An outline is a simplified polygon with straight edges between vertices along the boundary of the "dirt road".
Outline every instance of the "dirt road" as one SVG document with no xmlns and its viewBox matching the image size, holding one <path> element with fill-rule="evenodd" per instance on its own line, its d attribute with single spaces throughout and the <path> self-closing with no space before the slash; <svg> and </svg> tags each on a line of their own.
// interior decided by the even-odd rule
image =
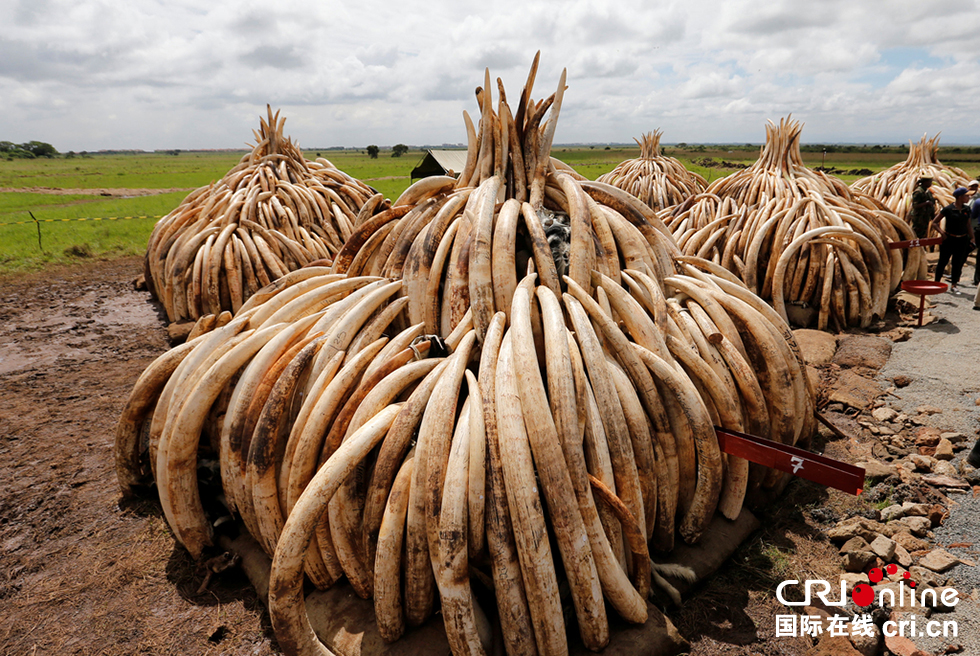
<svg viewBox="0 0 980 656">
<path fill-rule="evenodd" d="M 203 575 L 176 544 L 155 500 L 121 505 L 113 467 L 112 448 L 116 419 L 136 379 L 145 367 L 168 347 L 162 321 L 146 293 L 134 291 L 131 282 L 142 268 L 139 259 L 126 259 L 0 280 L 0 592 L 0 653 L 7 655 L 58 654 L 270 654 L 276 652 L 265 612 L 240 573 L 229 573 L 198 594 Z"/>
</svg>

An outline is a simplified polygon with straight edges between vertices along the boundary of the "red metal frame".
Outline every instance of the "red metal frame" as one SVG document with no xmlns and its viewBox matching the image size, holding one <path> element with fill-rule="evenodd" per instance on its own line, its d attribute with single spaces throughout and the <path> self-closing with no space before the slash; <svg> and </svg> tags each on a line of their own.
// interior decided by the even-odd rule
<svg viewBox="0 0 980 656">
<path fill-rule="evenodd" d="M 924 238 L 904 241 L 890 242 L 888 245 L 891 250 L 925 246 L 939 245 L 942 241 L 942 237 L 936 237 L 934 238 Z"/>
<path fill-rule="evenodd" d="M 822 485 L 856 495 L 862 492 L 865 479 L 865 469 L 842 462 L 792 446 L 718 427 L 715 427 L 720 447 L 723 452 L 818 483 Z"/>
</svg>

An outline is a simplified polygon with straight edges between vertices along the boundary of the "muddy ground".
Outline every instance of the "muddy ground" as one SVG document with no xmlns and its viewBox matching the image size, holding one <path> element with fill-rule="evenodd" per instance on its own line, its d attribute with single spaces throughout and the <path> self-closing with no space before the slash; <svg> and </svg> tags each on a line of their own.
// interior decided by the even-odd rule
<svg viewBox="0 0 980 656">
<path fill-rule="evenodd" d="M 136 258 L 91 264 L 0 280 L 0 609 L 0 653 L 5 655 L 62 654 L 276 654 L 268 619 L 242 573 L 231 572 L 198 594 L 203 578 L 182 548 L 177 547 L 155 500 L 121 504 L 111 457 L 115 423 L 136 378 L 155 357 L 168 348 L 163 320 L 145 292 L 135 292 L 131 283 L 141 269 Z"/>
<path fill-rule="evenodd" d="M 168 348 L 163 317 L 146 292 L 135 292 L 132 282 L 141 271 L 140 259 L 95 262 L 0 280 L 0 609 L 0 653 L 5 655 L 62 654 L 279 654 L 267 613 L 240 570 L 229 570 L 200 590 L 204 575 L 175 542 L 155 499 L 122 504 L 113 469 L 112 447 L 117 417 L 137 377 L 154 358 Z M 799 480 L 762 517 L 764 529 L 742 546 L 730 561 L 682 607 L 667 612 L 692 644 L 692 654 L 804 654 L 810 643 L 784 638 L 774 641 L 776 612 L 784 612 L 773 596 L 776 584 L 786 578 L 832 578 L 839 570 L 837 550 L 823 537 L 809 510 L 828 507 L 839 516 L 861 509 L 864 502 Z M 830 456 L 845 457 L 846 450 L 824 431 L 815 444 Z"/>
</svg>

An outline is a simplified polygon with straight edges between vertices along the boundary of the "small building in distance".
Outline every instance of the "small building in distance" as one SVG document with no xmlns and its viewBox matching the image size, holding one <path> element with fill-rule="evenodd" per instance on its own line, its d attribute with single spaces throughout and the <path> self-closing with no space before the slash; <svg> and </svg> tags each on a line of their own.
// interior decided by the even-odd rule
<svg viewBox="0 0 980 656">
<path fill-rule="evenodd" d="M 467 155 L 467 150 L 462 149 L 458 150 L 429 150 L 417 166 L 411 171 L 411 180 L 438 175 L 451 175 L 457 178 L 465 166 Z"/>
</svg>

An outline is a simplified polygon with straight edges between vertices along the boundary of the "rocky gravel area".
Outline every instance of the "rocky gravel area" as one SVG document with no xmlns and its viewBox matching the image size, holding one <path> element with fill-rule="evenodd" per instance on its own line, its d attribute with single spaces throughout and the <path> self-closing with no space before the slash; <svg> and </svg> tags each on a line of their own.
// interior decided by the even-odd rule
<svg viewBox="0 0 980 656">
<path fill-rule="evenodd" d="M 905 377 L 911 382 L 897 393 L 903 398 L 889 398 L 886 407 L 907 413 L 915 406 L 926 406 L 941 411 L 932 415 L 929 423 L 938 429 L 963 438 L 965 448 L 949 456 L 947 445 L 940 440 L 936 450 L 945 458 L 943 471 L 960 476 L 969 487 L 948 489 L 950 512 L 944 522 L 934 530 L 934 543 L 957 561 L 945 573 L 950 584 L 966 598 L 954 614 L 958 621 L 959 641 L 966 653 L 980 653 L 980 537 L 980 486 L 980 473 L 964 461 L 976 439 L 980 416 L 980 312 L 973 308 L 974 288 L 961 285 L 958 291 L 932 297 L 933 307 L 930 311 L 938 320 L 915 330 L 912 341 L 897 344 L 881 376 L 884 381 Z M 928 638 L 915 643 L 928 653 L 942 649 L 942 641 Z M 973 272 L 967 267 L 962 280 L 969 281 Z"/>
<path fill-rule="evenodd" d="M 879 334 L 834 336 L 814 331 L 796 331 L 815 380 L 821 381 L 821 405 L 826 415 L 849 427 L 845 458 L 867 469 L 862 510 L 843 518 L 831 517 L 824 533 L 838 548 L 849 603 L 842 609 L 815 603 L 802 612 L 814 620 L 839 615 L 850 618 L 847 638 L 816 632 L 808 656 L 874 655 L 919 656 L 959 653 L 980 654 L 980 473 L 964 461 L 977 438 L 980 398 L 980 314 L 973 309 L 973 290 L 960 286 L 962 291 L 933 296 L 924 326 L 916 326 L 917 302 L 898 300 L 899 315 L 878 325 Z M 868 615 L 873 621 L 873 630 L 860 621 Z M 963 279 L 973 275 L 969 267 Z"/>
</svg>

